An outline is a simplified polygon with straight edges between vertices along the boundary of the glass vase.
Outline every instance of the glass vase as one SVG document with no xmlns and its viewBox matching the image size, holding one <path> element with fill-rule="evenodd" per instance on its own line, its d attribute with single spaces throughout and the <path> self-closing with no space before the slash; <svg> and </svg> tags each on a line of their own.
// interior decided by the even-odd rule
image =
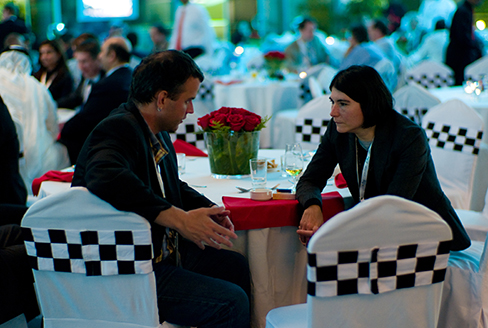
<svg viewBox="0 0 488 328">
<path fill-rule="evenodd" d="M 258 157 L 260 131 L 248 132 L 237 132 L 231 131 L 229 132 L 205 132 L 204 136 L 210 164 L 210 169 L 213 177 L 219 179 L 238 179 L 250 176 L 250 172 L 249 159 Z"/>
</svg>

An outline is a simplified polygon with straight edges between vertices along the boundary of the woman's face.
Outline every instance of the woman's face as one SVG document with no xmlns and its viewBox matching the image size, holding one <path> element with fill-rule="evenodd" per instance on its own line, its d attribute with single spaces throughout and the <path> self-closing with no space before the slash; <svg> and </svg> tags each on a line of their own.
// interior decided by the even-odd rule
<svg viewBox="0 0 488 328">
<path fill-rule="evenodd" d="M 349 97 L 344 93 L 340 91 L 333 87 L 329 98 L 332 104 L 330 114 L 333 118 L 337 126 L 337 131 L 340 133 L 353 133 L 358 134 L 363 130 L 362 126 L 364 122 L 364 117 L 361 108 L 360 104 Z"/>
<path fill-rule="evenodd" d="M 53 70 L 56 66 L 58 62 L 61 57 L 61 55 L 55 51 L 55 50 L 51 45 L 45 44 L 40 47 L 39 52 L 41 65 L 47 69 L 49 71 Z"/>
</svg>

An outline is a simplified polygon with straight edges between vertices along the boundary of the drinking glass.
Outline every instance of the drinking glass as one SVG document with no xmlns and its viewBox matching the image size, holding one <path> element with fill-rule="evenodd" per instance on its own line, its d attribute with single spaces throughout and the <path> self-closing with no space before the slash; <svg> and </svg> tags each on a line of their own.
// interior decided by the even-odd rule
<svg viewBox="0 0 488 328">
<path fill-rule="evenodd" d="M 298 176 L 302 173 L 303 167 L 303 156 L 301 146 L 299 143 L 289 144 L 286 145 L 284 162 L 285 166 L 285 172 L 293 178 L 293 186 L 292 188 L 294 192 L 296 189 L 296 185 L 298 180 Z"/>
</svg>

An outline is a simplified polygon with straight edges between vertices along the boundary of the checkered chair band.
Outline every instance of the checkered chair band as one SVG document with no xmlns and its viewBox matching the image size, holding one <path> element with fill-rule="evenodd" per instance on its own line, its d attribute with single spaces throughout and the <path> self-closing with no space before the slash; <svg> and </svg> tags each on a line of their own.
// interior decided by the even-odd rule
<svg viewBox="0 0 488 328">
<path fill-rule="evenodd" d="M 441 76 L 440 74 L 436 74 L 433 76 L 428 76 L 424 74 L 419 76 L 407 74 L 406 78 L 407 82 L 414 82 L 428 89 L 433 88 L 439 88 L 443 87 L 452 86 L 454 82 L 453 76 L 450 74 L 446 76 Z"/>
<path fill-rule="evenodd" d="M 309 253 L 308 258 L 308 294 L 312 296 L 327 297 L 354 294 L 375 294 L 387 292 L 399 289 L 428 285 L 444 281 L 450 249 L 450 241 L 434 242 L 348 251 Z"/>
<path fill-rule="evenodd" d="M 198 91 L 196 99 L 199 100 L 205 101 L 208 100 L 213 100 L 214 98 L 214 84 L 212 83 L 202 83 Z"/>
<path fill-rule="evenodd" d="M 327 128 L 329 121 L 330 120 L 322 119 L 297 118 L 295 128 L 295 136 L 296 142 L 306 142 L 320 144 L 321 138 L 324 134 Z"/>
<path fill-rule="evenodd" d="M 199 149 L 204 150 L 206 149 L 204 138 L 204 135 L 201 130 L 196 123 L 181 123 L 175 133 L 170 133 L 171 139 L 173 143 L 176 139 L 179 139 L 185 141 L 195 146 Z"/>
<path fill-rule="evenodd" d="M 302 103 L 306 103 L 312 99 L 312 96 L 310 88 L 308 84 L 308 79 L 304 79 L 300 84 L 299 89 L 299 98 L 304 102 Z"/>
<path fill-rule="evenodd" d="M 80 273 L 89 276 L 98 276 L 128 274 L 147 274 L 153 271 L 152 263 L 153 253 L 150 230 L 90 231 L 32 228 L 22 227 L 25 246 L 32 268 L 39 271 L 50 271 Z"/>
<path fill-rule="evenodd" d="M 420 125 L 423 117 L 427 112 L 428 108 L 400 108 L 401 114 L 402 114 L 414 122 Z"/>
<path fill-rule="evenodd" d="M 471 129 L 440 123 L 430 122 L 426 122 L 423 127 L 425 130 L 431 146 L 448 150 L 457 151 L 475 155 L 478 155 L 483 134 L 482 130 Z"/>
</svg>

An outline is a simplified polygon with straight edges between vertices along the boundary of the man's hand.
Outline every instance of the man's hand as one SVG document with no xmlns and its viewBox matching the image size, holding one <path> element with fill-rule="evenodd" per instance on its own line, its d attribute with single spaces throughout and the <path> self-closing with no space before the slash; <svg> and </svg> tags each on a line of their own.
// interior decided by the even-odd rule
<svg viewBox="0 0 488 328">
<path fill-rule="evenodd" d="M 228 217 L 230 212 L 221 207 L 202 208 L 186 212 L 173 206 L 172 208 L 161 212 L 156 219 L 155 222 L 159 224 L 176 230 L 185 238 L 190 240 L 202 249 L 204 249 L 204 243 L 217 249 L 221 248 L 221 243 L 231 248 L 233 245 L 230 239 L 236 239 L 237 235 L 234 232 L 233 226 Z"/>
<path fill-rule="evenodd" d="M 306 246 L 310 238 L 318 229 L 324 222 L 321 207 L 317 205 L 312 205 L 305 210 L 302 216 L 299 227 L 297 231 L 300 240 L 303 245 Z"/>
</svg>

